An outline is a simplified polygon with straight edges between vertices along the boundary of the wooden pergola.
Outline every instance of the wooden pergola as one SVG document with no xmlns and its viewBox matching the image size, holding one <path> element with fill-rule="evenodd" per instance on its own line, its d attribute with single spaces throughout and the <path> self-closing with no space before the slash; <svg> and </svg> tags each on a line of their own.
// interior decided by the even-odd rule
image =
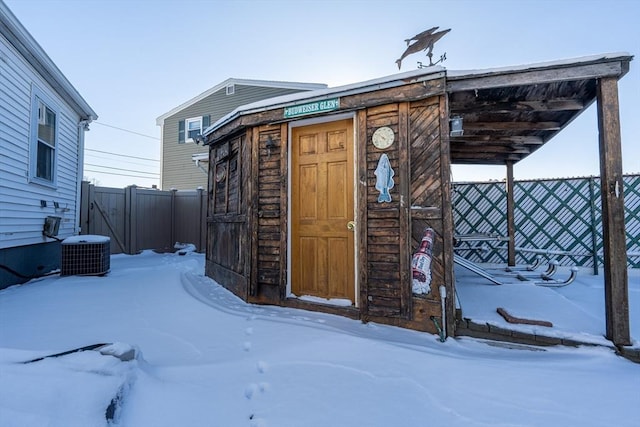
<svg viewBox="0 0 640 427">
<path fill-rule="evenodd" d="M 450 118 L 461 117 L 463 121 L 464 135 L 450 137 L 451 163 L 456 164 L 506 165 L 507 217 L 509 239 L 508 254 L 508 265 L 515 265 L 513 168 L 516 163 L 532 153 L 548 141 L 595 101 L 597 105 L 600 163 L 604 256 L 606 323 L 607 338 L 617 345 L 630 345 L 627 260 L 625 235 L 623 181 L 618 93 L 618 80 L 628 72 L 632 55 L 622 53 L 581 58 L 577 60 L 477 72 L 447 73 L 447 88 Z"/>
</svg>

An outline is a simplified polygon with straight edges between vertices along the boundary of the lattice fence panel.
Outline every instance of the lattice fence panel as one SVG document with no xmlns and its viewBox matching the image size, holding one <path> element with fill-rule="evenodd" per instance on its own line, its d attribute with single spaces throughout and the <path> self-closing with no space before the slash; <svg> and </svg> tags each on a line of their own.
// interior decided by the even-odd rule
<svg viewBox="0 0 640 427">
<path fill-rule="evenodd" d="M 514 183 L 517 263 L 530 263 L 539 255 L 536 250 L 550 251 L 544 256 L 556 259 L 563 265 L 594 266 L 596 262 L 598 266 L 602 265 L 602 227 L 599 177 L 550 180 L 518 181 Z M 507 236 L 506 209 L 506 193 L 502 182 L 454 184 L 453 197 L 455 230 L 457 234 L 489 233 Z M 640 268 L 640 175 L 629 175 L 624 177 L 625 219 L 628 253 L 629 267 Z M 506 263 L 506 243 L 471 243 L 460 249 L 468 259 L 478 262 Z M 486 250 L 464 250 L 482 247 Z"/>
</svg>

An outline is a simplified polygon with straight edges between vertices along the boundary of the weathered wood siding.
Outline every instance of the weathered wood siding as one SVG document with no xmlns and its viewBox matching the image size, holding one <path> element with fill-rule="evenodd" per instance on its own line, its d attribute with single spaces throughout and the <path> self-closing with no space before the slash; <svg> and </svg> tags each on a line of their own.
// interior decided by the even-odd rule
<svg viewBox="0 0 640 427">
<path fill-rule="evenodd" d="M 431 269 L 432 271 L 431 294 L 425 297 L 417 296 L 413 298 L 413 311 L 412 320 L 417 329 L 421 329 L 420 325 L 428 326 L 428 330 L 435 332 L 430 316 L 441 318 L 442 314 L 439 287 L 445 285 L 447 292 L 448 331 L 453 331 L 453 293 L 452 256 L 453 252 L 452 215 L 449 190 L 450 186 L 450 161 L 449 157 L 447 117 L 444 97 L 435 97 L 430 99 L 412 103 L 409 110 L 410 154 L 411 234 L 411 254 L 417 249 L 423 236 L 424 229 L 430 227 L 435 231 Z"/>
<path fill-rule="evenodd" d="M 356 173 L 357 273 L 358 298 L 357 307 L 335 307 L 307 302 L 287 297 L 288 187 L 288 123 L 249 126 L 241 138 L 218 140 L 217 146 L 229 143 L 231 152 L 228 183 L 215 182 L 216 171 L 222 164 L 216 160 L 216 147 L 212 148 L 209 190 L 209 247 L 207 253 L 207 274 L 244 299 L 256 303 L 276 304 L 335 313 L 351 317 L 437 333 L 432 317 L 442 317 L 439 285 L 445 285 L 448 291 L 453 291 L 452 260 L 452 221 L 449 190 L 450 165 L 446 99 L 445 95 L 433 94 L 427 98 L 411 102 L 398 101 L 360 109 L 355 113 L 356 149 Z M 412 295 L 411 257 L 420 244 L 424 227 L 432 227 L 436 233 L 433 250 L 431 294 L 424 296 Z M 387 155 L 395 172 L 391 202 L 379 203 L 375 172 L 382 153 Z M 384 150 L 379 150 L 371 144 L 372 133 L 381 126 L 391 126 L 396 136 L 395 144 Z M 447 330 L 452 334 L 454 323 L 454 298 L 447 299 Z M 233 158 L 242 158 L 241 164 L 233 166 Z"/>
<path fill-rule="evenodd" d="M 286 139 L 287 126 L 260 127 L 255 135 L 255 140 L 253 160 L 256 168 L 255 183 L 256 192 L 254 196 L 255 213 L 254 222 L 257 228 L 255 232 L 255 257 L 256 263 L 252 282 L 256 286 L 251 293 L 255 300 L 263 302 L 276 303 L 285 297 L 284 278 L 286 267 L 287 193 L 286 181 L 287 147 Z M 267 141 L 271 138 L 273 148 L 267 148 Z"/>
<path fill-rule="evenodd" d="M 251 150 L 246 144 L 249 139 L 245 135 L 241 135 L 210 149 L 209 192 L 209 198 L 207 225 L 207 247 L 206 274 L 223 284 L 241 298 L 246 298 L 248 286 L 248 259 L 246 255 L 249 251 L 250 240 L 247 232 L 248 228 L 243 185 L 245 170 L 250 168 L 250 163 L 246 162 L 246 150 Z"/>
<path fill-rule="evenodd" d="M 367 317 L 396 318 L 406 316 L 407 312 L 403 304 L 403 287 L 408 286 L 406 274 L 402 275 L 406 252 L 402 250 L 401 222 L 406 221 L 406 215 L 403 215 L 402 199 L 399 184 L 402 179 L 403 167 L 400 163 L 400 150 L 402 137 L 399 133 L 399 104 L 391 104 L 380 107 L 369 108 L 366 112 L 366 124 L 365 151 L 360 153 L 366 160 L 366 228 L 360 228 L 361 238 L 366 238 L 366 264 L 359 268 L 366 268 L 368 276 L 365 286 L 366 295 L 362 300 L 366 305 L 366 313 Z M 395 173 L 394 180 L 396 184 L 390 191 L 392 201 L 388 203 L 378 203 L 379 192 L 375 189 L 376 181 L 375 171 L 382 153 L 389 157 L 391 166 Z M 383 151 L 377 149 L 370 143 L 373 132 L 381 126 L 389 126 L 397 136 L 396 141 L 391 147 Z"/>
<path fill-rule="evenodd" d="M 447 255 L 452 246 L 444 243 L 451 239 L 451 230 L 446 227 L 448 208 L 445 182 L 448 182 L 449 166 L 448 151 L 441 147 L 448 142 L 442 138 L 441 131 L 444 120 L 441 107 L 442 97 L 437 96 L 423 101 L 392 104 L 367 109 L 359 114 L 360 134 L 360 166 L 364 171 L 366 187 L 359 204 L 367 206 L 360 218 L 362 239 L 359 249 L 360 255 L 361 311 L 364 319 L 435 332 L 431 316 L 441 317 L 439 286 L 451 281 L 452 277 L 447 271 L 450 261 Z M 419 245 L 426 226 L 435 230 L 432 265 L 431 295 L 414 297 L 411 290 L 411 257 Z M 382 152 L 387 154 L 394 172 L 395 185 L 390 191 L 393 200 L 388 203 L 378 203 L 379 192 L 375 189 L 376 177 L 374 173 Z M 383 151 L 377 149 L 370 143 L 373 132 L 381 126 L 390 126 L 397 136 L 396 141 L 391 147 Z"/>
</svg>

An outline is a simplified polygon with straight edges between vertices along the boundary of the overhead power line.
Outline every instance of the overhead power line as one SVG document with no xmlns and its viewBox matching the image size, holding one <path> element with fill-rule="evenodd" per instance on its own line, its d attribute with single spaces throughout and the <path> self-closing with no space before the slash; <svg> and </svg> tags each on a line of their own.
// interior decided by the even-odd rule
<svg viewBox="0 0 640 427">
<path fill-rule="evenodd" d="M 96 121 L 91 122 L 97 124 L 107 127 L 119 130 L 125 132 L 148 138 L 160 141 L 160 138 L 144 134 L 119 127 L 112 125 Z"/>
<path fill-rule="evenodd" d="M 100 171 L 85 169 L 85 172 L 89 172 L 105 174 L 111 175 L 122 176 L 138 178 L 151 179 L 158 179 L 152 177 L 136 175 L 128 174 L 124 174 L 112 172 Z"/>
<path fill-rule="evenodd" d="M 109 152 L 93 149 L 85 148 L 85 151 L 102 153 L 103 154 L 108 154 L 123 157 L 132 158 L 142 160 L 157 162 L 160 162 L 160 160 L 153 159 L 134 156 L 121 154 L 117 153 Z"/>
<path fill-rule="evenodd" d="M 147 172 L 129 169 L 119 168 L 107 166 L 99 165 L 95 164 L 85 163 L 86 166 L 90 166 L 103 168 L 113 170 L 123 171 L 128 172 L 132 172 L 150 175 L 154 175 L 159 176 L 159 173 Z M 110 172 L 106 172 L 104 173 L 108 173 Z"/>
</svg>

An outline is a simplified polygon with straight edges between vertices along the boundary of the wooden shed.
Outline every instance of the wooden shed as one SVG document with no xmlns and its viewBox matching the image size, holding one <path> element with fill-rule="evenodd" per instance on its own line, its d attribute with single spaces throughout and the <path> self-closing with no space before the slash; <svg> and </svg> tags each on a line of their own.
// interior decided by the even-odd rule
<svg viewBox="0 0 640 427">
<path fill-rule="evenodd" d="M 207 232 L 206 274 L 246 301 L 320 311 L 435 333 L 440 325 L 448 335 L 455 335 L 454 229 L 452 216 L 450 170 L 452 163 L 506 165 L 508 188 L 513 183 L 513 165 L 543 145 L 597 99 L 600 135 L 605 241 L 605 280 L 611 306 L 625 303 L 627 283 L 623 211 L 621 150 L 616 81 L 627 72 L 632 56 L 623 53 L 491 70 L 454 72 L 435 66 L 350 85 L 278 97 L 240 107 L 205 130 L 205 141 L 210 147 Z M 628 316 L 607 307 L 607 332 L 614 341 L 628 341 Z M 509 260 L 515 260 L 513 228 L 509 226 Z M 506 212 L 513 225 L 513 197 Z M 421 247 L 424 257 L 414 257 Z"/>
</svg>

